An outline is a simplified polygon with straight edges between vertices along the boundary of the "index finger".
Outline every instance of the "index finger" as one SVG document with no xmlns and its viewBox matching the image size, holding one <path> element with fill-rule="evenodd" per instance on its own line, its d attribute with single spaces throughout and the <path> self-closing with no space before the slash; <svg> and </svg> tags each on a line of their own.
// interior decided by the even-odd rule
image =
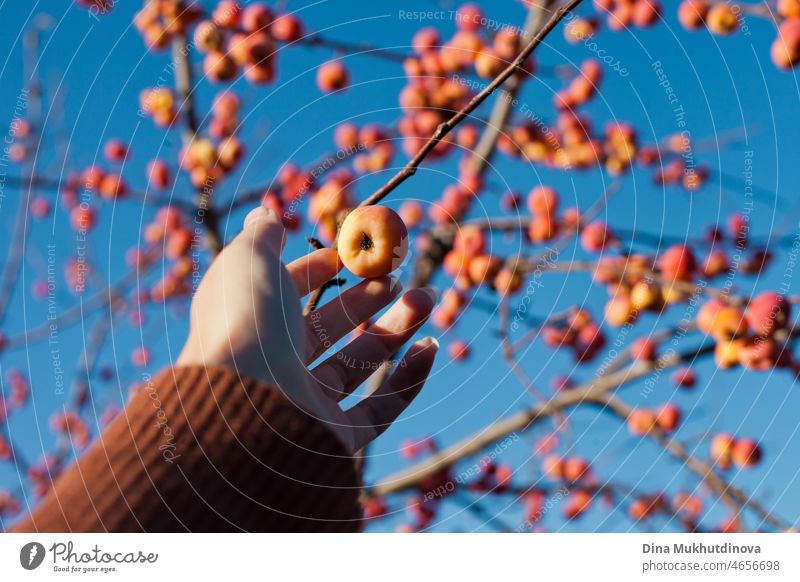
<svg viewBox="0 0 800 582">
<path fill-rule="evenodd" d="M 301 297 L 320 287 L 326 282 L 335 276 L 341 270 L 342 266 L 336 251 L 329 248 L 322 248 L 314 251 L 288 264 L 286 268 L 298 291 L 298 295 Z"/>
</svg>

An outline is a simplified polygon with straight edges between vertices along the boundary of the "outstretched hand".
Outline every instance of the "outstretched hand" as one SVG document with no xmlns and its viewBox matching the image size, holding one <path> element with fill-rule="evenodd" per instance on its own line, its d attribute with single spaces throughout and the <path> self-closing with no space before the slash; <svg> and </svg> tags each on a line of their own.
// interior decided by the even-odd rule
<svg viewBox="0 0 800 582">
<path fill-rule="evenodd" d="M 395 299 L 401 290 L 398 280 L 388 277 L 365 280 L 303 317 L 299 300 L 335 276 L 341 268 L 337 253 L 330 248 L 315 251 L 284 266 L 280 258 L 286 234 L 278 216 L 268 208 L 257 208 L 247 215 L 242 232 L 218 255 L 200 284 L 192 303 L 190 335 L 176 363 L 180 365 L 224 365 L 237 370 L 240 374 L 277 385 L 290 400 L 330 428 L 353 453 L 385 431 L 419 393 L 432 366 L 439 344 L 430 336 L 413 343 L 400 361 L 391 360 L 428 317 L 434 305 L 434 293 L 428 289 L 412 290 L 402 295 L 380 318 L 338 352 L 312 366 L 328 348 Z M 374 372 L 387 359 L 395 369 L 380 389 L 345 411 L 338 405 Z"/>
</svg>

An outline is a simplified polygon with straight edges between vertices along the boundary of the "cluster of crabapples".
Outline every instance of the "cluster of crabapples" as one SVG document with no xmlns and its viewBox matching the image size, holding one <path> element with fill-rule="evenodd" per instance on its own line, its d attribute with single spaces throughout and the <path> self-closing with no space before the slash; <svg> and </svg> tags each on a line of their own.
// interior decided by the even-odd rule
<svg viewBox="0 0 800 582">
<path fill-rule="evenodd" d="M 442 266 L 445 273 L 455 281 L 455 287 L 450 289 L 443 295 L 441 304 L 432 315 L 433 324 L 442 329 L 450 327 L 466 304 L 466 298 L 462 292 L 476 287 L 485 286 L 492 288 L 502 295 L 514 293 L 519 290 L 522 283 L 522 276 L 514 266 L 507 265 L 505 261 L 488 253 L 486 247 L 486 237 L 482 228 L 476 225 L 466 225 L 459 229 L 455 235 L 452 249 L 444 257 Z"/>
<path fill-rule="evenodd" d="M 465 79 L 462 75 L 473 72 L 481 79 L 492 79 L 509 65 L 519 53 L 520 43 L 518 31 L 510 27 L 501 29 L 491 38 L 482 25 L 483 18 L 481 8 L 474 4 L 464 4 L 457 10 L 455 21 L 457 30 L 447 41 L 441 39 L 439 31 L 433 27 L 422 28 L 412 38 L 413 55 L 403 62 L 407 82 L 400 94 L 399 101 L 404 114 L 399 126 L 399 132 L 404 137 L 403 148 L 410 155 L 414 154 L 452 112 L 461 108 L 471 96 L 475 88 L 483 87 L 484 82 Z M 431 154 L 434 158 L 450 151 L 455 139 L 460 147 L 469 148 L 476 142 L 477 132 L 473 126 L 463 126 L 454 135 L 445 136 Z M 526 71 L 533 72 L 532 60 L 525 64 Z"/>
<path fill-rule="evenodd" d="M 776 66 L 783 69 L 789 69 L 800 63 L 800 0 L 777 0 L 774 8 L 764 6 L 755 6 L 756 14 L 778 23 L 777 36 L 771 46 L 771 59 Z M 705 28 L 716 35 L 730 35 L 739 28 L 742 9 L 740 5 L 724 2 L 713 2 L 709 0 L 683 0 L 678 8 L 678 18 L 684 28 L 694 30 Z"/>
<path fill-rule="evenodd" d="M 636 436 L 645 436 L 657 429 L 666 433 L 670 433 L 677 429 L 681 419 L 681 413 L 679 408 L 674 403 L 667 403 L 656 409 L 641 407 L 635 408 L 629 414 L 627 420 L 627 428 L 631 435 Z"/>
<path fill-rule="evenodd" d="M 727 469 L 734 465 L 740 468 L 751 468 L 757 465 L 763 456 L 760 447 L 756 441 L 750 438 L 742 437 L 738 438 L 726 433 L 722 433 L 714 436 L 710 443 L 710 458 L 714 462 L 715 466 L 721 469 Z"/>
<path fill-rule="evenodd" d="M 596 356 L 606 343 L 606 339 L 598 322 L 594 321 L 591 315 L 587 310 L 575 309 L 566 317 L 564 321 L 548 324 L 542 327 L 541 336 L 546 346 L 553 348 L 572 348 L 576 361 L 585 362 L 591 361 Z"/>
<path fill-rule="evenodd" d="M 194 232 L 183 214 L 174 207 L 166 206 L 159 209 L 151 222 L 143 228 L 143 240 L 148 247 L 161 249 L 166 259 L 171 261 L 170 268 L 164 270 L 161 278 L 142 294 L 135 298 L 137 305 L 150 301 L 162 304 L 171 298 L 189 295 L 191 288 L 191 280 L 195 266 L 190 256 L 191 247 L 197 243 Z M 133 364 L 139 367 L 146 366 L 149 360 L 149 355 L 143 348 L 132 353 Z M 131 267 L 137 267 L 144 258 L 143 254 L 136 249 L 126 257 Z M 133 312 L 132 324 L 141 324 L 138 309 Z"/>
<path fill-rule="evenodd" d="M 106 142 L 103 150 L 105 165 L 95 164 L 85 168 L 81 172 L 68 175 L 60 190 L 62 207 L 68 212 L 72 228 L 77 231 L 88 232 L 96 225 L 96 211 L 91 200 L 87 200 L 86 196 L 97 196 L 100 200 L 111 201 L 124 197 L 128 192 L 128 186 L 118 169 L 128 156 L 128 146 L 121 140 L 113 139 Z M 31 210 L 35 218 L 43 218 L 49 213 L 49 203 L 44 199 L 34 199 Z"/>
<path fill-rule="evenodd" d="M 716 341 L 714 355 L 717 366 L 726 369 L 739 365 L 751 370 L 766 370 L 776 367 L 788 367 L 792 365 L 791 350 L 785 348 L 786 332 L 791 324 L 791 305 L 785 297 L 775 292 L 767 291 L 753 297 L 743 309 L 721 298 L 712 298 L 703 305 L 699 311 L 696 320 L 698 329 Z"/>
<path fill-rule="evenodd" d="M 616 499 L 618 493 L 612 485 L 602 484 L 586 458 L 573 455 L 564 456 L 551 452 L 558 442 L 551 433 L 535 446 L 534 454 L 541 457 L 540 478 L 534 486 L 519 486 L 515 481 L 516 472 L 513 466 L 486 455 L 454 476 L 451 469 L 445 468 L 422 481 L 405 506 L 409 521 L 398 528 L 401 532 L 418 531 L 430 526 L 437 514 L 442 500 L 463 491 L 487 495 L 512 495 L 522 506 L 523 528 L 533 530 L 557 503 L 564 518 L 571 520 L 583 517 L 598 501 L 609 507 L 621 502 Z M 696 494 L 680 491 L 670 497 L 664 493 L 637 493 L 628 504 L 627 510 L 629 518 L 638 522 L 660 513 L 670 518 L 677 517 L 690 524 L 695 524 L 703 512 L 703 502 Z M 401 443 L 400 452 L 403 458 L 410 461 L 438 452 L 438 448 L 433 438 L 427 437 L 420 440 L 406 439 Z M 374 497 L 367 500 L 364 509 L 365 519 L 379 518 L 388 514 L 388 507 L 384 498 Z M 728 523 L 722 523 L 721 531 L 733 531 Z M 624 492 L 625 497 L 629 498 L 630 492 Z M 738 455 L 747 453 L 743 449 Z"/>
<path fill-rule="evenodd" d="M 258 85 L 270 83 L 275 77 L 277 43 L 293 43 L 304 36 L 303 24 L 295 14 L 276 14 L 264 3 L 256 2 L 243 6 L 238 2 L 230 0 L 221 0 L 207 17 L 197 3 L 172 0 L 148 0 L 136 15 L 135 23 L 150 50 L 163 50 L 176 35 L 188 36 L 189 29 L 193 24 L 192 45 L 204 55 L 203 70 L 207 79 L 212 82 L 228 82 L 234 80 L 241 72 L 250 83 Z M 318 82 L 322 90 L 331 90 L 345 86 L 348 78 L 341 64 L 335 60 L 331 66 L 323 65 L 318 72 Z"/>
<path fill-rule="evenodd" d="M 183 148 L 179 156 L 181 169 L 189 174 L 191 183 L 198 189 L 211 189 L 216 182 L 235 169 L 237 165 L 244 155 L 244 146 L 235 133 L 238 128 L 239 100 L 235 93 L 223 92 L 216 96 L 212 105 L 212 115 L 208 128 L 209 137 L 197 136 Z"/>
<path fill-rule="evenodd" d="M 10 123 L 7 135 L 3 149 L 3 153 L 9 161 L 17 164 L 22 162 L 27 158 L 31 147 L 32 129 L 30 122 L 24 118 L 18 117 Z"/>
<path fill-rule="evenodd" d="M 620 31 L 633 26 L 646 29 L 656 23 L 661 14 L 661 7 L 658 0 L 594 0 L 594 7 L 601 14 L 606 15 L 606 24 L 612 31 Z M 594 27 L 598 26 L 594 21 Z"/>
</svg>

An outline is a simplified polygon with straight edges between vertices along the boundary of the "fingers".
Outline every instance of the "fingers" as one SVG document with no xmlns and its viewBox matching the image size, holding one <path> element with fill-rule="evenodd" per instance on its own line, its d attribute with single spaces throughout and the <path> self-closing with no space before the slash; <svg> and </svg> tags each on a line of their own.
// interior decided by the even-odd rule
<svg viewBox="0 0 800 582">
<path fill-rule="evenodd" d="M 306 363 L 310 363 L 329 347 L 391 302 L 399 293 L 401 286 L 396 279 L 389 277 L 382 277 L 362 281 L 319 309 L 312 312 L 305 318 L 307 329 Z"/>
<path fill-rule="evenodd" d="M 409 349 L 394 373 L 375 393 L 354 406 L 345 413 L 352 425 L 356 449 L 360 449 L 385 431 L 411 403 L 421 390 L 432 367 L 439 345 L 434 338 L 428 337 L 414 343 Z"/>
<path fill-rule="evenodd" d="M 409 339 L 428 317 L 434 305 L 434 292 L 430 289 L 416 289 L 406 293 L 393 304 L 391 308 L 363 333 L 339 352 L 326 360 L 311 372 L 326 393 L 339 400 L 347 396 L 374 372 L 381 363 L 392 355 Z"/>
<path fill-rule="evenodd" d="M 245 218 L 242 232 L 237 236 L 237 240 L 242 240 L 248 243 L 257 250 L 270 252 L 279 258 L 285 242 L 286 234 L 283 225 L 279 217 L 273 210 L 261 206 L 251 210 Z"/>
<path fill-rule="evenodd" d="M 301 297 L 318 288 L 337 274 L 341 270 L 342 266 L 336 251 L 328 248 L 324 248 L 312 252 L 290 263 L 286 267 Z"/>
</svg>

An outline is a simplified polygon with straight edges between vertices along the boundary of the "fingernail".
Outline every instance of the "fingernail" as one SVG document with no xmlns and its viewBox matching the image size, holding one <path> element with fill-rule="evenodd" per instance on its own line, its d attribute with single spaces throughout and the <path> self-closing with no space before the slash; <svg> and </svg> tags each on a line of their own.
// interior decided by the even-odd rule
<svg viewBox="0 0 800 582">
<path fill-rule="evenodd" d="M 419 290 L 422 291 L 428 295 L 434 305 L 436 304 L 439 295 L 438 290 L 434 287 L 424 287 Z"/>
<path fill-rule="evenodd" d="M 244 228 L 248 228 L 252 226 L 257 223 L 264 218 L 265 218 L 267 209 L 263 207 L 259 206 L 248 213 L 244 220 Z"/>
<path fill-rule="evenodd" d="M 277 214 L 272 208 L 268 207 L 262 207 L 265 212 L 264 217 L 268 220 L 276 221 L 278 220 L 278 216 Z"/>
<path fill-rule="evenodd" d="M 420 340 L 420 344 L 426 347 L 433 346 L 435 350 L 439 349 L 440 345 L 438 341 L 435 337 L 431 336 L 427 336 Z"/>
</svg>

